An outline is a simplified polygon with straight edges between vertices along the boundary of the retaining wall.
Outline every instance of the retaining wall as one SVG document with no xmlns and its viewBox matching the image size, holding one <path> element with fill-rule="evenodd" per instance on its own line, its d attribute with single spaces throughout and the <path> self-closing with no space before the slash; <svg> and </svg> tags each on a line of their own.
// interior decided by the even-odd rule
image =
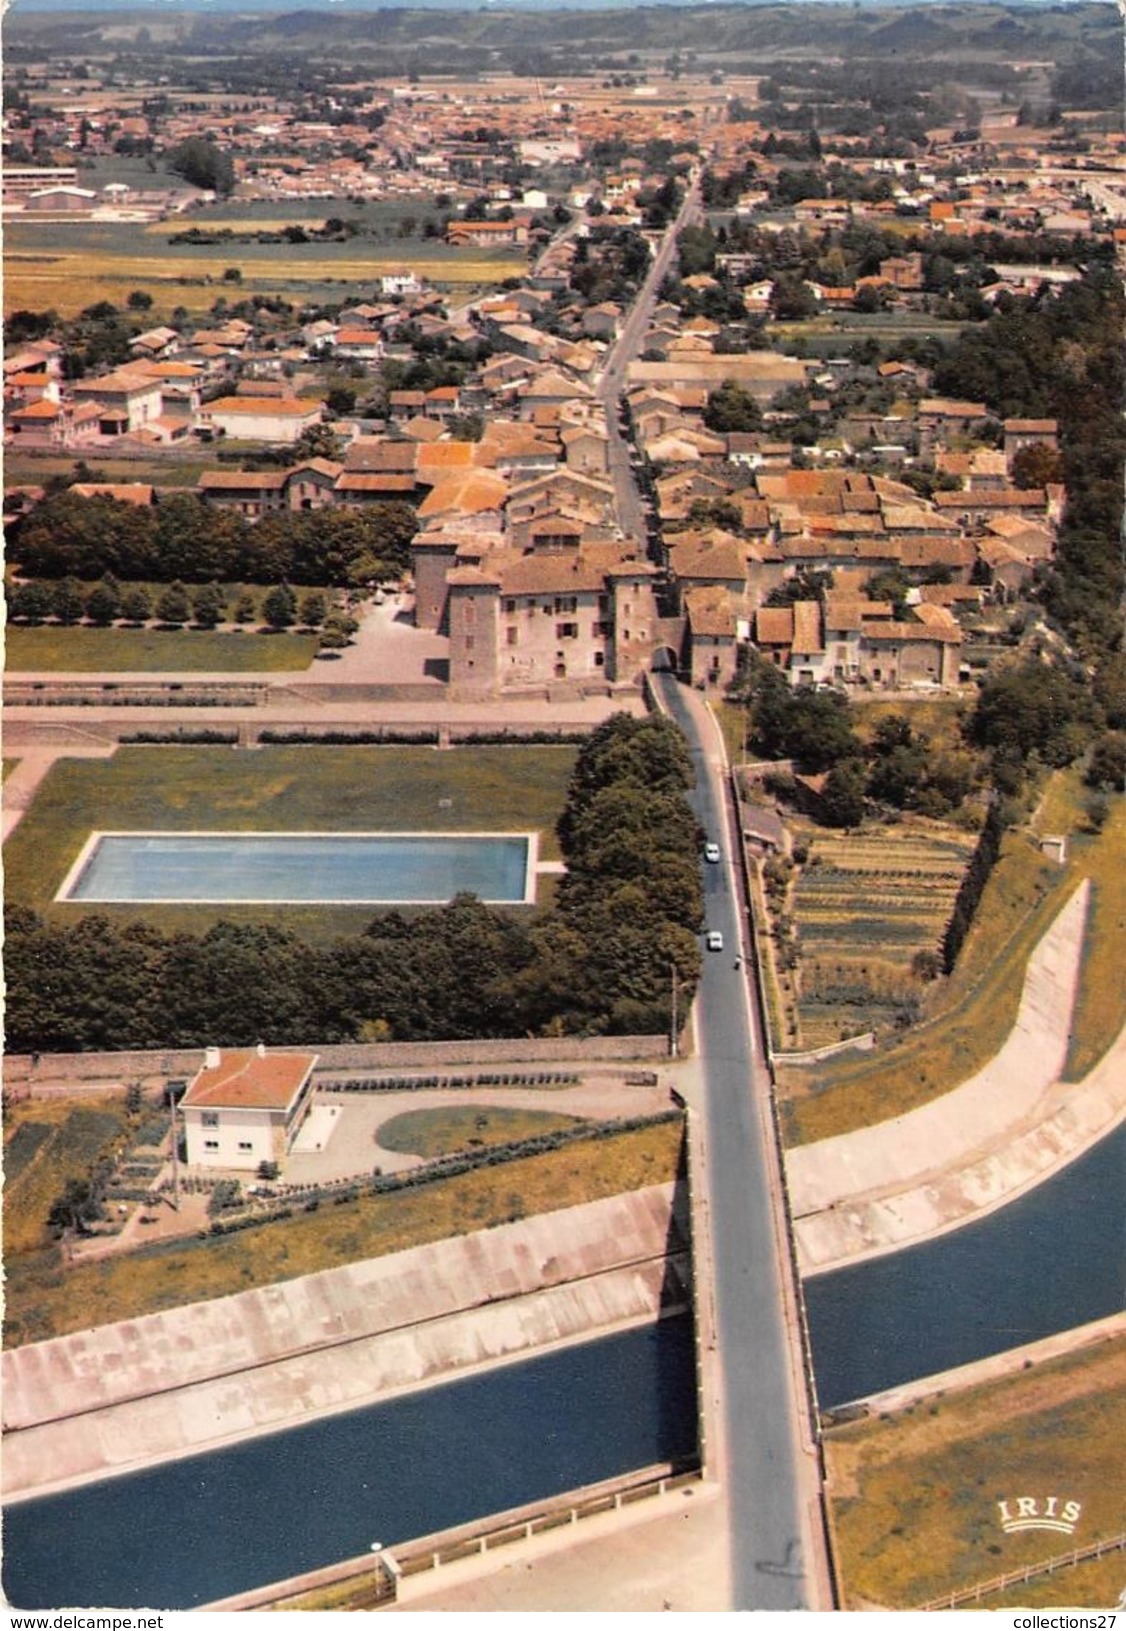
<svg viewBox="0 0 1126 1631">
<path fill-rule="evenodd" d="M 260 1288 L 6 1351 L 1 1360 L 5 1407 L 4 1494 L 10 1500 L 76 1485 L 287 1427 L 440 1382 L 471 1368 L 649 1320 L 686 1306 L 690 1299 L 688 1200 L 676 1185 L 662 1185 Z"/>
<path fill-rule="evenodd" d="M 585 1065 L 617 1061 L 656 1061 L 669 1057 L 669 1039 L 664 1035 L 584 1038 L 517 1038 L 493 1040 L 410 1043 L 344 1044 L 318 1047 L 315 1043 L 296 1049 L 318 1053 L 320 1071 L 421 1070 L 443 1066 L 571 1063 Z M 6 1088 L 35 1093 L 40 1087 L 87 1083 L 119 1085 L 148 1078 L 192 1078 L 204 1064 L 204 1048 L 7 1056 L 3 1064 Z"/>
</svg>

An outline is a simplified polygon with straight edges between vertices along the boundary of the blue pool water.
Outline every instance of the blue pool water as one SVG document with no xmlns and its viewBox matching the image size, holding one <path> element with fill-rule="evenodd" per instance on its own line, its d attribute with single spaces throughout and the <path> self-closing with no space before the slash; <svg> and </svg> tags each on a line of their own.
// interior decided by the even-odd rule
<svg viewBox="0 0 1126 1631">
<path fill-rule="evenodd" d="M 100 835 L 63 898 L 82 902 L 293 903 L 435 903 L 448 901 L 460 892 L 471 892 L 488 902 L 519 902 L 525 899 L 529 838 L 522 835 L 449 835 L 126 834 Z"/>
<path fill-rule="evenodd" d="M 387 1546 L 657 1463 L 693 1457 L 696 1446 L 695 1370 L 691 1319 L 683 1316 L 506 1366 L 428 1390 L 133 1474 L 11 1506 L 4 1513 L 3 1586 L 15 1608 L 102 1607 L 189 1608 L 366 1552 L 375 1539 Z"/>
<path fill-rule="evenodd" d="M 979 1221 L 909 1249 L 806 1279 L 805 1292 L 819 1399 L 825 1409 L 999 1353 L 1122 1311 L 1126 1304 L 1126 1125 L 1121 1126 L 1052 1178 Z"/>
</svg>

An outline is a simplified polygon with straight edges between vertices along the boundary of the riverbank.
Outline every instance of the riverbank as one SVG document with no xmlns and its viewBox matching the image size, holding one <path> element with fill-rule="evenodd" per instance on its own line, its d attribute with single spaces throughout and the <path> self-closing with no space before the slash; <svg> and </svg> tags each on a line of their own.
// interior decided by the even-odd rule
<svg viewBox="0 0 1126 1631">
<path fill-rule="evenodd" d="M 1081 961 L 1089 885 L 1083 882 L 1053 922 L 1029 960 L 1017 1020 L 1003 1048 L 981 1071 L 941 1099 L 876 1125 L 787 1151 L 785 1161 L 800 1267 L 808 1275 L 890 1253 L 958 1228 L 1020 1197 L 1077 1158 L 1126 1119 L 1126 1029 L 1082 1083 L 1061 1082 L 1071 1040 L 1071 1024 Z"/>
<path fill-rule="evenodd" d="M 57 1491 L 286 1428 L 439 1382 L 534 1351 L 647 1322 L 690 1301 L 689 1237 L 684 1197 L 674 1185 L 662 1185 L 244 1292 L 11 1350 L 2 1355 L 5 1409 L 4 1490 L 6 1501 Z"/>
</svg>

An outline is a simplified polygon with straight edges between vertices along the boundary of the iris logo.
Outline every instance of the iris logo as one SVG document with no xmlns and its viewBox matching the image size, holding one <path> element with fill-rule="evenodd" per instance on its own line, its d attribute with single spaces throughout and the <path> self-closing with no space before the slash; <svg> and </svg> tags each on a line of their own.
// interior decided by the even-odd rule
<svg viewBox="0 0 1126 1631">
<path fill-rule="evenodd" d="M 1016 1533 L 1028 1530 L 1047 1530 L 1073 1535 L 1082 1510 L 1081 1503 L 1074 1500 L 1065 1500 L 1053 1495 L 1045 1498 L 1024 1497 L 998 1501 L 1001 1525 L 1005 1533 Z"/>
</svg>

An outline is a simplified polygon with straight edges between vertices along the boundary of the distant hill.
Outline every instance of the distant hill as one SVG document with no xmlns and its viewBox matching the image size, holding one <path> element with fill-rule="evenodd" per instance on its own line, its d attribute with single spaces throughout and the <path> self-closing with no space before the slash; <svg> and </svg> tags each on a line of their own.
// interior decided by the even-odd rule
<svg viewBox="0 0 1126 1631">
<path fill-rule="evenodd" d="M 148 0 L 107 0 L 98 8 L 67 9 L 66 0 L 16 0 L 4 19 L 5 46 L 12 61 L 56 53 L 73 60 L 78 53 L 161 51 L 173 29 L 177 43 L 202 56 L 302 56 L 312 62 L 336 62 L 342 50 L 390 77 L 412 71 L 435 73 L 509 67 L 523 73 L 579 73 L 618 55 L 651 62 L 653 54 L 689 49 L 710 66 L 745 73 L 783 57 L 891 59 L 908 55 L 950 63 L 1012 63 L 1015 57 L 1057 62 L 1121 55 L 1121 25 L 1117 7 L 1098 2 L 995 4 L 988 0 L 923 0 L 909 7 L 872 0 L 791 0 L 786 4 L 643 4 L 628 0 L 609 8 L 603 0 L 576 0 L 564 9 L 541 0 L 485 0 L 469 9 L 450 0 L 416 0 L 408 8 L 387 0 L 330 0 L 322 6 L 292 10 L 274 0 Z"/>
</svg>

